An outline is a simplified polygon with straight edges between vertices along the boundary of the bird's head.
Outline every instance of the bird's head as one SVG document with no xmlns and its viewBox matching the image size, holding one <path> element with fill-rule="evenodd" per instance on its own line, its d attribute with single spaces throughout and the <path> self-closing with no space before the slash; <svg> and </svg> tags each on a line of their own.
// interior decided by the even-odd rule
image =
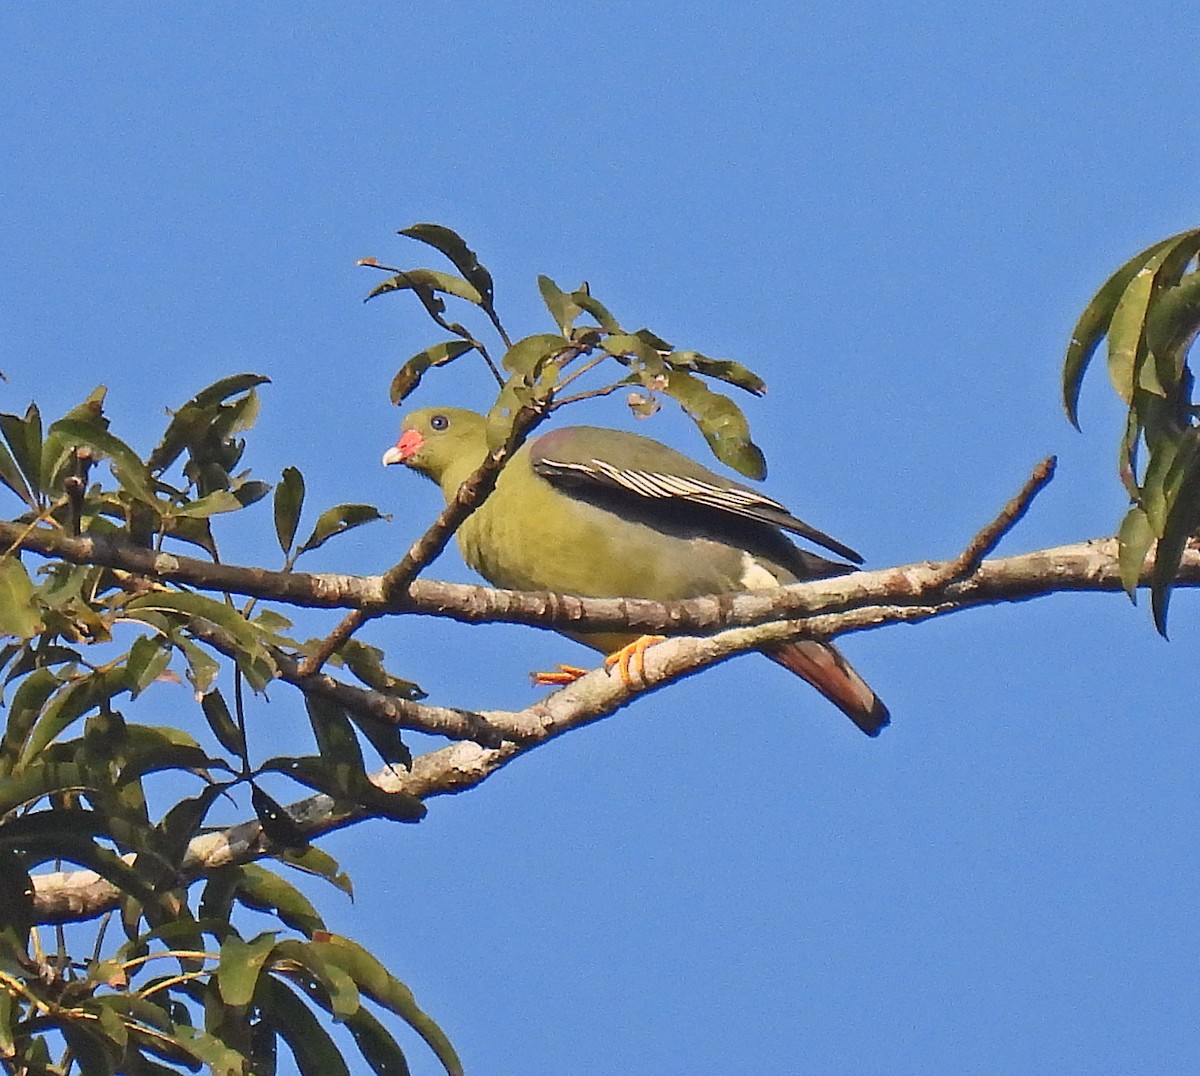
<svg viewBox="0 0 1200 1076">
<path fill-rule="evenodd" d="M 487 449 L 485 419 L 481 415 L 465 409 L 442 407 L 430 407 L 410 413 L 402 421 L 400 439 L 381 457 L 384 465 L 403 464 L 431 478 L 445 487 L 452 482 L 454 490 L 482 461 Z"/>
</svg>

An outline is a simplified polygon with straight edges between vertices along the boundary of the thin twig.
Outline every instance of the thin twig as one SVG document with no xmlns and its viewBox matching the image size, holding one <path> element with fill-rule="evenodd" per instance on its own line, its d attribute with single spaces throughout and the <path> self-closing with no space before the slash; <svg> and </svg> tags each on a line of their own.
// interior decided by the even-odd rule
<svg viewBox="0 0 1200 1076">
<path fill-rule="evenodd" d="M 1006 504 L 992 521 L 977 533 L 959 556 L 938 573 L 937 582 L 946 584 L 960 580 L 974 573 L 987 555 L 993 551 L 1002 539 L 1025 514 L 1036 496 L 1052 479 L 1056 465 L 1056 456 L 1050 456 L 1037 465 L 1020 491 Z"/>
</svg>

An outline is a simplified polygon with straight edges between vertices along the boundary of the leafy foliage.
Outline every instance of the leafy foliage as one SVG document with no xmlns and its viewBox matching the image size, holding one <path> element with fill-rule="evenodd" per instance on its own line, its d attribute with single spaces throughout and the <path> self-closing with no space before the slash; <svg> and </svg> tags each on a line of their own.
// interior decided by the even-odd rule
<svg viewBox="0 0 1200 1076">
<path fill-rule="evenodd" d="M 266 774 L 282 775 L 333 796 L 339 808 L 356 816 L 417 822 L 426 809 L 414 796 L 385 791 L 368 778 L 363 743 L 394 765 L 411 761 L 397 730 L 372 712 L 356 712 L 350 684 L 333 700 L 304 679 L 285 677 L 314 645 L 290 639 L 291 622 L 277 610 L 157 583 L 102 566 L 51 558 L 36 568 L 12 548 L 0 557 L 0 681 L 8 715 L 0 742 L 0 1057 L 9 1072 L 58 1073 L 268 1072 L 281 1042 L 306 1074 L 351 1070 L 327 1025 L 343 1022 L 366 1066 L 377 1072 L 408 1072 L 403 1051 L 376 1012 L 415 1029 L 452 1075 L 462 1070 L 453 1048 L 403 984 L 352 940 L 330 932 L 322 915 L 283 873 L 300 868 L 348 891 L 350 882 L 331 858 L 308 843 L 310 832 L 259 783 Z M 241 465 L 264 377 L 247 373 L 209 385 L 171 415 L 160 442 L 144 458 L 109 429 L 102 388 L 44 429 L 38 407 L 0 416 L 0 480 L 14 496 L 19 526 L 170 552 L 185 545 L 219 559 L 213 519 L 250 508 L 271 490 Z M 90 869 L 113 888 L 124 938 L 110 940 L 105 921 L 80 951 L 61 925 L 50 947 L 38 922 L 71 919 L 72 911 L 39 912 L 34 889 L 39 867 Z M 274 490 L 274 523 L 287 572 L 303 554 L 382 515 L 370 505 L 338 505 L 319 513 L 307 539 L 296 545 L 304 504 L 304 477 L 288 467 Z M 247 747 L 247 692 L 297 691 L 315 735 L 312 755 L 253 760 Z M 261 863 L 233 860 L 209 869 L 191 850 L 217 800 L 247 803 L 262 827 Z M 175 725 L 142 724 L 125 715 L 147 695 L 161 711 L 166 687 L 189 681 L 207 744 Z M 421 690 L 384 668 L 382 653 L 351 639 L 333 657 L 375 691 L 415 699 Z M 272 927 L 246 934 L 251 915 L 275 920 Z"/>
<path fill-rule="evenodd" d="M 1132 504 L 1119 529 L 1121 578 L 1132 599 L 1141 578 L 1146 556 L 1153 545 L 1156 555 L 1150 580 L 1153 617 L 1158 630 L 1165 635 L 1170 592 L 1187 543 L 1200 527 L 1200 413 L 1193 401 L 1194 377 L 1189 365 L 1189 352 L 1200 330 L 1200 229 L 1191 229 L 1152 245 L 1121 266 L 1093 297 L 1077 323 L 1066 354 L 1063 371 L 1063 401 L 1069 420 L 1078 427 L 1078 400 L 1083 377 L 1102 340 L 1107 342 L 1107 366 L 1112 385 L 1128 411 L 1119 453 L 1119 472 Z"/>
<path fill-rule="evenodd" d="M 512 341 L 495 310 L 493 277 L 459 235 L 439 225 L 417 224 L 399 233 L 430 245 L 447 257 L 462 276 L 425 268 L 398 270 L 367 258 L 359 263 L 393 274 L 370 291 L 366 299 L 393 292 L 413 292 L 436 324 L 456 338 L 431 345 L 404 362 L 392 381 L 391 399 L 398 404 L 414 391 L 431 368 L 444 367 L 472 351 L 483 357 L 501 389 L 489 417 L 489 440 L 494 449 L 508 442 L 522 411 L 543 415 L 578 400 L 629 389 L 628 404 L 639 418 L 656 412 L 660 395 L 674 400 L 696 424 L 717 458 L 742 474 L 758 480 L 766 475 L 766 459 L 750 438 L 749 425 L 733 399 L 708 387 L 704 379 L 726 383 L 757 396 L 766 392 L 765 382 L 746 367 L 732 361 L 710 358 L 696 351 L 677 349 L 649 330 L 626 331 L 611 312 L 592 295 L 586 283 L 567 293 L 546 275 L 538 278 L 539 291 L 557 331 L 531 335 Z M 493 361 L 487 346 L 462 324 L 447 320 L 446 296 L 482 310 L 505 347 L 499 365 Z"/>
</svg>

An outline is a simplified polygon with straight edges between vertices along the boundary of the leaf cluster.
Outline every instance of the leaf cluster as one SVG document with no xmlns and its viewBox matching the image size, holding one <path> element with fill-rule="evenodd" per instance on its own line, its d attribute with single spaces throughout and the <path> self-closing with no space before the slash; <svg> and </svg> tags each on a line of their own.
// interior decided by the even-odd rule
<svg viewBox="0 0 1200 1076">
<path fill-rule="evenodd" d="M 695 423 L 716 457 L 746 477 L 764 478 L 767 466 L 761 450 L 752 442 L 746 417 L 732 398 L 709 387 L 708 381 L 721 382 L 757 396 L 767 391 L 764 380 L 743 365 L 675 347 L 648 329 L 626 330 L 585 284 L 566 292 L 547 276 L 538 277 L 539 290 L 556 330 L 511 340 L 495 309 L 493 277 L 461 237 L 441 225 L 417 224 L 399 233 L 438 249 L 453 265 L 460 275 L 424 268 L 401 270 L 381 265 L 375 258 L 359 262 L 392 274 L 369 292 L 367 300 L 392 292 L 412 292 L 436 324 L 454 337 L 433 344 L 405 361 L 391 383 L 391 399 L 398 404 L 414 391 L 431 368 L 444 367 L 472 351 L 482 356 L 501 387 L 489 416 L 489 441 L 493 450 L 507 442 L 522 409 L 543 415 L 579 400 L 628 390 L 627 402 L 637 417 L 648 417 L 660 407 L 660 397 L 673 399 Z M 493 361 L 487 345 L 464 325 L 447 317 L 446 297 L 480 310 L 505 347 L 499 364 Z"/>
<path fill-rule="evenodd" d="M 1200 329 L 1200 229 L 1191 229 L 1161 241 L 1137 254 L 1113 273 L 1088 304 L 1075 327 L 1063 366 L 1063 401 L 1069 419 L 1078 429 L 1078 404 L 1082 379 L 1102 340 L 1106 342 L 1107 368 L 1112 385 L 1128 412 L 1119 450 L 1118 471 L 1132 504 L 1119 528 L 1121 579 L 1133 599 L 1147 555 L 1153 546 L 1156 555 L 1150 581 L 1153 618 L 1159 631 L 1165 635 L 1170 594 L 1187 543 L 1200 527 L 1200 412 L 1193 401 L 1194 378 L 1188 355 Z"/>
<path fill-rule="evenodd" d="M 393 766 L 412 762 L 395 726 L 318 692 L 312 684 L 283 678 L 319 641 L 296 642 L 289 619 L 275 609 L 158 583 L 105 567 L 50 560 L 35 571 L 12 549 L 0 553 L 0 695 L 6 714 L 0 745 L 0 1058 L 10 1071 L 37 1073 L 271 1072 L 281 1042 L 306 1074 L 351 1071 L 326 1024 L 343 1023 L 372 1072 L 407 1072 L 404 1053 L 375 1011 L 396 1016 L 423 1037 L 451 1074 L 461 1070 L 453 1050 L 404 985 L 357 944 L 331 932 L 307 898 L 277 870 L 252 862 L 207 869 L 188 853 L 218 799 L 246 802 L 261 826 L 261 851 L 284 869 L 316 874 L 349 893 L 349 881 L 332 858 L 309 843 L 306 829 L 261 784 L 274 774 L 331 796 L 337 809 L 359 816 L 417 822 L 426 808 L 408 794 L 385 792 L 368 778 L 365 747 Z M 0 480 L 15 497 L 18 523 L 169 552 L 181 543 L 219 559 L 214 520 L 252 507 L 272 491 L 242 466 L 245 438 L 257 415 L 259 374 L 219 380 L 172 413 L 161 439 L 144 458 L 109 429 L 102 388 L 46 428 L 33 404 L 22 415 L 0 414 Z M 35 874 L 67 865 L 89 869 L 118 890 L 122 940 L 110 942 L 104 925 L 81 953 L 75 926 L 47 946 L 35 909 Z M 348 530 L 384 517 L 371 505 L 343 504 L 320 512 L 304 540 L 297 542 L 305 501 L 303 475 L 288 467 L 275 487 L 272 512 L 286 573 L 299 558 Z M 247 746 L 246 725 L 256 701 L 270 692 L 297 690 L 313 733 L 312 754 L 255 760 Z M 419 687 L 385 669 L 381 652 L 352 638 L 332 658 L 368 689 L 408 700 L 421 696 Z M 181 695 L 192 699 L 208 743 L 179 728 Z M 275 920 L 273 928 L 248 937 L 242 933 L 248 911 Z M 125 717 L 135 702 L 143 712 L 172 711 L 163 723 L 139 723 Z"/>
</svg>

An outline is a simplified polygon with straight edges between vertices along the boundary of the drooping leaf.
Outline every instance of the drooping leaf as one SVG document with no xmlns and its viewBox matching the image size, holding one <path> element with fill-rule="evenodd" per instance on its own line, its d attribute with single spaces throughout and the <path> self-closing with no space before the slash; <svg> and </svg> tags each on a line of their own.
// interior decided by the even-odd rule
<svg viewBox="0 0 1200 1076">
<path fill-rule="evenodd" d="M 477 290 L 481 297 L 481 304 L 486 310 L 491 308 L 494 296 L 494 285 L 491 273 L 480 263 L 476 254 L 457 233 L 443 226 L 430 223 L 419 223 L 401 230 L 398 234 L 418 240 L 435 248 L 447 257 L 463 277 Z"/>
<path fill-rule="evenodd" d="M 205 431 L 209 430 L 219 413 L 218 408 L 224 401 L 270 381 L 263 375 L 245 373 L 222 379 L 202 390 L 175 412 L 160 442 L 152 452 L 147 462 L 149 469 L 156 474 L 166 470 L 190 444 L 196 444 L 203 440 Z"/>
<path fill-rule="evenodd" d="M 36 505 L 36 496 L 41 492 L 42 428 L 41 416 L 35 404 L 31 403 L 24 417 L 8 414 L 0 414 L 0 432 L 6 441 L 26 487 L 34 496 L 31 506 Z"/>
<path fill-rule="evenodd" d="M 170 661 L 171 651 L 168 642 L 160 636 L 143 636 L 138 637 L 131 646 L 126 666 L 131 698 L 135 698 L 163 673 Z"/>
<path fill-rule="evenodd" d="M 320 515 L 309 537 L 299 549 L 297 553 L 309 552 L 318 548 L 331 538 L 362 525 L 378 520 L 390 520 L 390 516 L 385 515 L 373 506 L 365 504 L 340 504 L 327 510 Z"/>
<path fill-rule="evenodd" d="M 228 1005 L 239 1007 L 248 1006 L 254 995 L 263 967 L 276 945 L 276 932 L 266 932 L 247 942 L 233 935 L 225 939 L 221 947 L 216 979 L 221 998 Z"/>
<path fill-rule="evenodd" d="M 338 649 L 337 656 L 356 677 L 372 689 L 412 701 L 425 698 L 426 694 L 416 683 L 393 676 L 383 665 L 384 653 L 381 649 L 364 643 L 352 637 Z"/>
<path fill-rule="evenodd" d="M 237 511 L 244 507 L 243 503 L 232 491 L 220 489 L 203 497 L 164 509 L 164 513 L 172 518 L 206 519 L 214 515 Z"/>
<path fill-rule="evenodd" d="M 397 406 L 416 389 L 426 372 L 431 368 L 446 365 L 475 347 L 474 343 L 466 340 L 453 340 L 439 343 L 423 350 L 414 355 L 403 364 L 392 380 L 389 391 L 390 401 Z"/>
<path fill-rule="evenodd" d="M 286 554 L 291 550 L 303 505 L 305 493 L 305 485 L 302 473 L 296 468 L 288 466 L 283 469 L 280 482 L 275 486 L 274 503 L 274 521 L 276 533 L 282 551 Z"/>
<path fill-rule="evenodd" d="M 317 748 L 327 773 L 337 784 L 344 782 L 347 792 L 366 776 L 362 755 L 354 729 L 344 709 L 326 697 L 310 692 L 304 692 L 304 701 L 317 744 Z"/>
<path fill-rule="evenodd" d="M 353 940 L 337 935 L 331 935 L 326 942 L 313 942 L 314 947 L 319 947 L 328 962 L 337 964 L 350 975 L 361 991 L 378 1004 L 402 1017 L 427 1043 L 441 1062 L 449 1076 L 462 1076 L 462 1064 L 446 1036 L 432 1019 L 419 1008 L 411 991 L 407 986 L 390 973 L 385 966 Z"/>
<path fill-rule="evenodd" d="M 1156 546 L 1154 567 L 1151 579 L 1151 605 L 1156 628 L 1165 638 L 1169 600 L 1178 568 L 1189 539 L 1200 527 L 1200 452 L 1191 452 L 1180 477 L 1178 492 L 1169 508 L 1163 534 Z M 1193 432 L 1193 439 L 1200 435 Z"/>
<path fill-rule="evenodd" d="M 0 757 L 3 761 L 3 773 L 8 774 L 19 758 L 23 746 L 50 696 L 62 685 L 63 681 L 49 668 L 38 668 L 27 675 L 15 692 L 9 711 L 8 721 L 0 749 Z"/>
<path fill-rule="evenodd" d="M 1126 515 L 1118 532 L 1119 548 L 1119 570 L 1122 583 L 1131 600 L 1136 601 L 1136 592 L 1145 558 L 1156 537 L 1145 512 L 1139 506 L 1133 506 Z"/>
<path fill-rule="evenodd" d="M 255 628 L 233 607 L 202 594 L 180 591 L 158 591 L 134 599 L 125 607 L 129 613 L 146 610 L 184 614 L 206 620 L 227 632 L 245 655 L 252 660 L 269 662 L 269 657 Z"/>
<path fill-rule="evenodd" d="M 256 784 L 251 784 L 251 803 L 265 835 L 275 844 L 287 849 L 302 849 L 308 846 L 308 837 L 286 808 Z"/>
<path fill-rule="evenodd" d="M 376 1076 L 411 1076 L 411 1070 L 399 1045 L 387 1029 L 363 1006 L 345 1021 L 364 1060 Z"/>
<path fill-rule="evenodd" d="M 191 840 L 198 834 L 206 816 L 216 798 L 224 792 L 224 786 L 213 784 L 207 786 L 196 796 L 178 800 L 164 816 L 157 828 L 162 837 L 160 852 L 174 867 L 181 865 Z"/>
<path fill-rule="evenodd" d="M 219 689 L 214 689 L 201 696 L 201 707 L 210 728 L 220 744 L 226 750 L 240 758 L 244 757 L 246 750 L 244 737 Z"/>
<path fill-rule="evenodd" d="M 350 1076 L 350 1070 L 333 1041 L 320 1025 L 306 1003 L 275 977 L 265 976 L 260 979 L 260 987 L 255 999 L 264 1020 L 268 1021 L 291 1052 L 301 1076 Z"/>
<path fill-rule="evenodd" d="M 1154 356 L 1157 379 L 1166 389 L 1171 390 L 1177 386 L 1183 375 L 1187 351 L 1200 329 L 1200 270 L 1188 275 L 1185 279 L 1161 292 L 1149 309 L 1146 322 L 1146 340 L 1149 351 Z"/>
<path fill-rule="evenodd" d="M 274 857 L 280 861 L 304 873 L 323 879 L 353 899 L 353 884 L 348 874 L 340 868 L 337 860 L 327 852 L 315 845 L 311 845 L 304 849 L 286 849 Z"/>
<path fill-rule="evenodd" d="M 750 438 L 749 426 L 740 409 L 726 396 L 712 392 L 695 376 L 678 369 L 669 371 L 664 392 L 675 400 L 697 425 L 715 456 L 728 466 L 749 478 L 760 480 L 766 477 L 766 461 L 761 451 Z"/>
<path fill-rule="evenodd" d="M 1063 376 L 1063 401 L 1068 418 L 1075 427 L 1079 428 L 1077 410 L 1081 382 L 1092 357 L 1107 332 L 1115 309 L 1130 283 L 1147 262 L 1178 237 L 1173 237 L 1155 244 L 1136 255 L 1119 268 L 1105 283 L 1089 303 L 1074 328 L 1064 361 Z"/>
<path fill-rule="evenodd" d="M 257 864 L 246 864 L 238 868 L 238 879 L 233 889 L 233 896 L 241 903 L 253 909 L 273 914 L 286 925 L 311 936 L 314 931 L 326 929 L 323 920 L 311 902 L 297 889 L 277 874 Z"/>
<path fill-rule="evenodd" d="M 19 639 L 30 639 L 42 632 L 45 626 L 41 613 L 35 600 L 35 588 L 23 563 L 17 555 L 0 556 L 0 634 L 9 635 Z"/>
<path fill-rule="evenodd" d="M 352 978 L 336 963 L 326 960 L 324 946 L 310 942 L 293 939 L 285 939 L 276 946 L 272 958 L 272 969 L 278 968 L 281 963 L 293 962 L 308 970 L 320 989 L 306 991 L 325 1008 L 340 1022 L 360 1009 L 360 1001 L 357 987 Z"/>
<path fill-rule="evenodd" d="M 32 509 L 36 510 L 37 502 L 31 491 L 14 458 L 4 443 L 0 442 L 0 481 L 10 489 Z"/>
<path fill-rule="evenodd" d="M 113 668 L 99 670 L 64 685 L 44 707 L 29 735 L 20 755 L 21 764 L 26 764 L 35 757 L 77 719 L 92 710 L 107 703 L 118 694 L 129 689 L 124 665 Z"/>
<path fill-rule="evenodd" d="M 197 695 L 202 696 L 208 692 L 215 680 L 220 670 L 219 662 L 204 649 L 177 632 L 174 638 L 175 645 L 184 655 L 187 665 L 187 677 Z M 143 617 L 154 615 L 148 610 L 141 611 Z"/>
</svg>

